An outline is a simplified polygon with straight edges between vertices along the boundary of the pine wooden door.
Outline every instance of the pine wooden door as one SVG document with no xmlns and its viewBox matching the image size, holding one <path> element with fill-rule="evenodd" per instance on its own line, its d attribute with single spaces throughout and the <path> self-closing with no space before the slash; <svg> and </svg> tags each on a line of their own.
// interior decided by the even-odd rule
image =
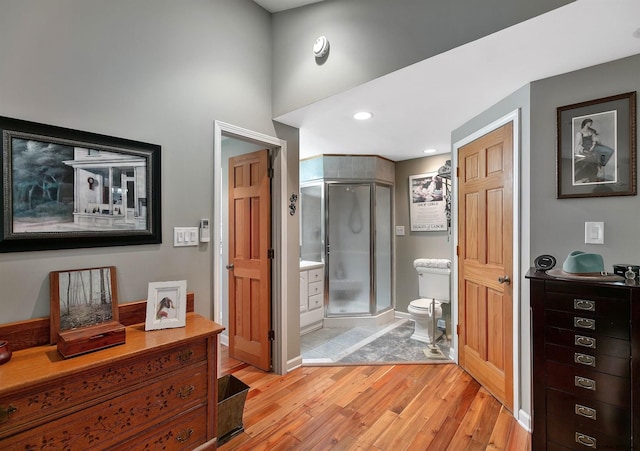
<svg viewBox="0 0 640 451">
<path fill-rule="evenodd" d="M 513 235 L 513 164 L 513 123 L 509 122 L 459 149 L 458 162 L 459 230 L 458 243 L 459 343 L 459 361 L 462 366 L 509 409 L 513 410 L 513 296 L 511 285 L 513 253 L 512 239 Z"/>
<path fill-rule="evenodd" d="M 269 174 L 269 150 L 262 150 L 229 159 L 229 263 L 227 267 L 229 274 L 229 355 L 235 359 L 240 360 L 267 371 L 271 369 L 271 258 L 269 254 L 271 247 L 271 190 Z"/>
</svg>

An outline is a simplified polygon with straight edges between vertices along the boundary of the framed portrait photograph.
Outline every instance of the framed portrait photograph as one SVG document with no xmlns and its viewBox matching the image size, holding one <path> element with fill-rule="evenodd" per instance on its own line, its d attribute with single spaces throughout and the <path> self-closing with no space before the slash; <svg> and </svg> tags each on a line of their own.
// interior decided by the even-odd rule
<svg viewBox="0 0 640 451">
<path fill-rule="evenodd" d="M 0 117 L 0 131 L 2 135 L 0 159 L 2 167 L 0 178 L 2 190 L 0 214 L 0 252 L 9 252 L 122 245 L 161 243 L 161 205 L 160 178 L 161 148 L 157 145 L 5 117 Z"/>
<path fill-rule="evenodd" d="M 411 231 L 446 231 L 448 228 L 447 213 L 447 184 L 443 177 L 437 172 L 409 176 L 409 194 Z"/>
<path fill-rule="evenodd" d="M 186 303 L 187 283 L 185 279 L 180 281 L 152 282 L 148 285 L 147 307 L 146 314 L 145 331 L 170 328 L 184 327 L 186 322 Z"/>
<path fill-rule="evenodd" d="M 102 267 L 56 271 L 50 273 L 50 337 L 52 345 L 57 342 L 60 334 L 78 330 L 86 330 L 93 327 L 107 324 L 118 323 L 118 304 L 116 268 L 110 265 L 109 267 Z"/>
<path fill-rule="evenodd" d="M 636 91 L 565 106 L 557 108 L 557 198 L 624 196 L 637 195 L 636 167 Z"/>
</svg>

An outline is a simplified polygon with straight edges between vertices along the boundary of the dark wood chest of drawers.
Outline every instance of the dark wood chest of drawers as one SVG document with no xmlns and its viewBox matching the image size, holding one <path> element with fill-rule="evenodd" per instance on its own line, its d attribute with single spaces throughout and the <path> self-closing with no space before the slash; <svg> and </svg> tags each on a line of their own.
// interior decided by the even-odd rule
<svg viewBox="0 0 640 451">
<path fill-rule="evenodd" d="M 533 427 L 532 442 L 534 450 L 579 450 L 584 449 L 629 450 L 634 448 L 634 437 L 639 437 L 638 410 L 638 368 L 640 345 L 637 328 L 640 323 L 640 287 L 619 282 L 615 283 L 563 280 L 532 270 L 526 276 L 530 279 L 533 341 Z"/>
</svg>

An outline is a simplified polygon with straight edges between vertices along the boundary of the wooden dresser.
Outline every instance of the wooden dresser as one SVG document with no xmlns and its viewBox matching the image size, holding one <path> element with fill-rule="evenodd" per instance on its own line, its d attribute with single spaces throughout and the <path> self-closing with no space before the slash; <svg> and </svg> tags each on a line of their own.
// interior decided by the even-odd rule
<svg viewBox="0 0 640 451">
<path fill-rule="evenodd" d="M 623 283 L 562 280 L 531 269 L 527 275 L 530 280 L 533 341 L 533 425 L 532 442 L 534 450 L 578 450 L 585 449 L 628 450 L 640 447 L 640 402 L 637 398 L 640 393 L 640 338 L 640 286 Z"/>
<path fill-rule="evenodd" d="M 216 449 L 217 363 L 217 337 L 223 327 L 194 313 L 187 313 L 186 327 L 144 332 L 144 323 L 127 327 L 125 344 L 64 360 L 54 346 L 36 346 L 14 352 L 11 360 L 0 367 L 0 450 L 54 449 L 80 450 L 113 448 L 122 449 L 192 449 L 201 445 Z"/>
</svg>

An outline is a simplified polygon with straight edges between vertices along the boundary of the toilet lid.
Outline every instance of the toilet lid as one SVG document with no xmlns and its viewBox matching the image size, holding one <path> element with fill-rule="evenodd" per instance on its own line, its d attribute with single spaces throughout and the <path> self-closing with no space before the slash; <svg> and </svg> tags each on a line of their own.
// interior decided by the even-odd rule
<svg viewBox="0 0 640 451">
<path fill-rule="evenodd" d="M 427 299 L 423 298 L 421 299 L 417 299 L 411 302 L 410 303 L 411 306 L 418 309 L 422 309 L 426 310 L 431 308 L 432 303 L 432 299 Z"/>
</svg>

